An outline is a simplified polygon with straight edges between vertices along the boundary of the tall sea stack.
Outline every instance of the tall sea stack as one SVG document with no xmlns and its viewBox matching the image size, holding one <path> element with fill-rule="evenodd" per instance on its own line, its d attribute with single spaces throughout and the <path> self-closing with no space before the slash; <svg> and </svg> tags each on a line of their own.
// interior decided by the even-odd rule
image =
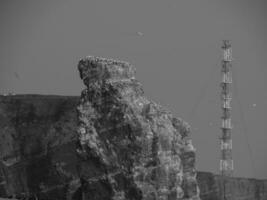
<svg viewBox="0 0 267 200">
<path fill-rule="evenodd" d="M 166 109 L 145 97 L 141 84 L 135 78 L 135 68 L 130 64 L 126 62 L 91 56 L 89 56 L 79 61 L 78 68 L 85 87 L 81 94 L 79 103 L 77 107 L 78 117 L 77 135 L 79 139 L 77 145 L 78 165 L 78 172 L 81 184 L 80 193 L 81 199 L 96 200 L 156 200 L 199 199 L 199 191 L 196 179 L 195 158 L 195 150 L 191 142 L 189 125 L 181 119 L 175 117 Z"/>
</svg>

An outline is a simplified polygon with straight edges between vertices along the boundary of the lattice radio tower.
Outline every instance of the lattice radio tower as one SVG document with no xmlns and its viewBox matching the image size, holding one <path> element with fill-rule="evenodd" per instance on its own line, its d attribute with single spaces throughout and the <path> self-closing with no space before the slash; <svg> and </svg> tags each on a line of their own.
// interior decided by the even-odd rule
<svg viewBox="0 0 267 200">
<path fill-rule="evenodd" d="M 222 134 L 220 139 L 221 145 L 221 152 L 220 169 L 222 176 L 227 177 L 232 176 L 233 174 L 233 169 L 232 146 L 232 139 L 231 132 L 232 128 L 231 119 L 231 102 L 232 96 L 230 92 L 231 85 L 232 81 L 232 49 L 229 40 L 224 40 L 223 43 L 222 47 L 223 51 L 222 70 L 222 80 L 221 85 L 222 89 L 221 93 L 222 109 Z"/>
</svg>

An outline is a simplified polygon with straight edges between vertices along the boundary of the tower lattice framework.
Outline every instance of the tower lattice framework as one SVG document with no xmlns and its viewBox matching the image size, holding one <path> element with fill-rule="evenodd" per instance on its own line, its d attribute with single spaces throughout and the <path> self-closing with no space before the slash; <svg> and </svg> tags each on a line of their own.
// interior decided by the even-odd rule
<svg viewBox="0 0 267 200">
<path fill-rule="evenodd" d="M 220 139 L 221 145 L 221 151 L 220 170 L 223 176 L 232 176 L 233 174 L 233 169 L 232 146 L 232 135 L 231 137 L 232 132 L 231 113 L 231 104 L 232 96 L 230 92 L 232 80 L 232 49 L 229 40 L 224 40 L 223 43 L 222 48 L 223 52 L 222 69 L 222 80 L 221 85 L 222 89 L 221 91 L 222 113 L 222 127 L 221 125 L 222 134 Z"/>
</svg>

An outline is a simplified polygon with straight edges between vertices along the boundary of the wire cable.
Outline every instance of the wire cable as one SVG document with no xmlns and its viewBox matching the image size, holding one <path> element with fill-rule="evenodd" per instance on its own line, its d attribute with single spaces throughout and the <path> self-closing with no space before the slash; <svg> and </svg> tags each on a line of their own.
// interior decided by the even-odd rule
<svg viewBox="0 0 267 200">
<path fill-rule="evenodd" d="M 246 143 L 249 151 L 249 154 L 251 165 L 253 176 L 254 178 L 255 176 L 255 172 L 256 172 L 254 159 L 253 158 L 253 152 L 251 147 L 249 143 L 248 132 L 248 128 L 247 128 L 245 119 L 243 109 L 239 96 L 237 84 L 237 80 L 236 75 L 235 68 L 233 68 L 233 80 L 234 78 L 233 85 L 234 86 L 233 88 L 236 95 L 236 99 L 238 104 L 240 117 L 241 126 L 243 129 L 243 131 L 241 129 L 241 132 L 243 132 L 245 138 Z"/>
<path fill-rule="evenodd" d="M 187 117 L 188 121 L 192 121 L 194 116 L 195 116 L 197 110 L 199 106 L 202 101 L 202 100 L 206 95 L 209 85 L 211 85 L 211 81 L 215 76 L 214 77 L 214 72 L 216 72 L 215 68 L 216 70 L 219 64 L 218 63 L 219 58 L 218 60 L 217 58 L 217 61 L 214 68 L 213 64 L 212 67 L 210 70 L 210 72 L 207 80 L 202 84 L 202 88 L 200 90 L 198 97 L 197 97 L 195 102 Z"/>
</svg>

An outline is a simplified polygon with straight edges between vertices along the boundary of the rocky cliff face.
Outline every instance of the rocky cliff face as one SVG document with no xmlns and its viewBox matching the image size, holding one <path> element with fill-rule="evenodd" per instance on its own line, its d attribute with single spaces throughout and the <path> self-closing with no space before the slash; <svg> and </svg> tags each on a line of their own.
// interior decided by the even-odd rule
<svg viewBox="0 0 267 200">
<path fill-rule="evenodd" d="M 108 199 L 121 200 L 125 199 L 142 200 L 154 200 L 199 199 L 199 192 L 196 179 L 195 160 L 195 150 L 191 143 L 189 136 L 190 130 L 189 125 L 180 119 L 173 117 L 171 113 L 157 104 L 145 98 L 141 85 L 135 78 L 135 69 L 129 63 L 96 57 L 87 57 L 79 62 L 78 66 L 81 78 L 86 87 L 82 92 L 80 102 L 77 108 L 78 112 L 78 130 L 79 144 L 77 149 L 79 164 L 79 175 L 81 179 L 81 192 L 84 199 Z"/>
<path fill-rule="evenodd" d="M 195 150 L 191 143 L 190 136 L 190 129 L 187 123 L 172 116 L 170 112 L 145 97 L 141 85 L 135 78 L 135 68 L 128 63 L 95 57 L 87 57 L 79 62 L 80 75 L 85 85 L 80 98 L 75 97 L 43 96 L 33 95 L 0 97 L 0 197 L 16 196 L 18 198 L 29 197 L 47 200 L 83 199 L 94 200 L 156 200 L 199 199 L 199 191 L 196 179 L 195 160 Z"/>
<path fill-rule="evenodd" d="M 75 109 L 79 99 L 75 97 L 44 96 L 36 95 L 17 95 L 15 96 L 0 96 L 0 197 L 8 197 L 12 196 L 21 197 L 39 197 L 39 199 L 66 199 L 66 197 L 72 195 L 72 190 L 73 185 L 79 185 L 79 178 L 76 167 L 77 164 L 76 145 L 77 138 L 75 133 L 77 124 L 77 117 Z"/>
<path fill-rule="evenodd" d="M 229 200 L 267 200 L 267 180 L 259 180 L 255 179 L 231 177 L 224 180 L 222 176 L 206 172 L 198 172 L 197 178 L 200 188 L 200 196 L 202 200 L 225 200 L 224 195 Z M 222 193 L 225 191 L 225 194 Z"/>
</svg>

